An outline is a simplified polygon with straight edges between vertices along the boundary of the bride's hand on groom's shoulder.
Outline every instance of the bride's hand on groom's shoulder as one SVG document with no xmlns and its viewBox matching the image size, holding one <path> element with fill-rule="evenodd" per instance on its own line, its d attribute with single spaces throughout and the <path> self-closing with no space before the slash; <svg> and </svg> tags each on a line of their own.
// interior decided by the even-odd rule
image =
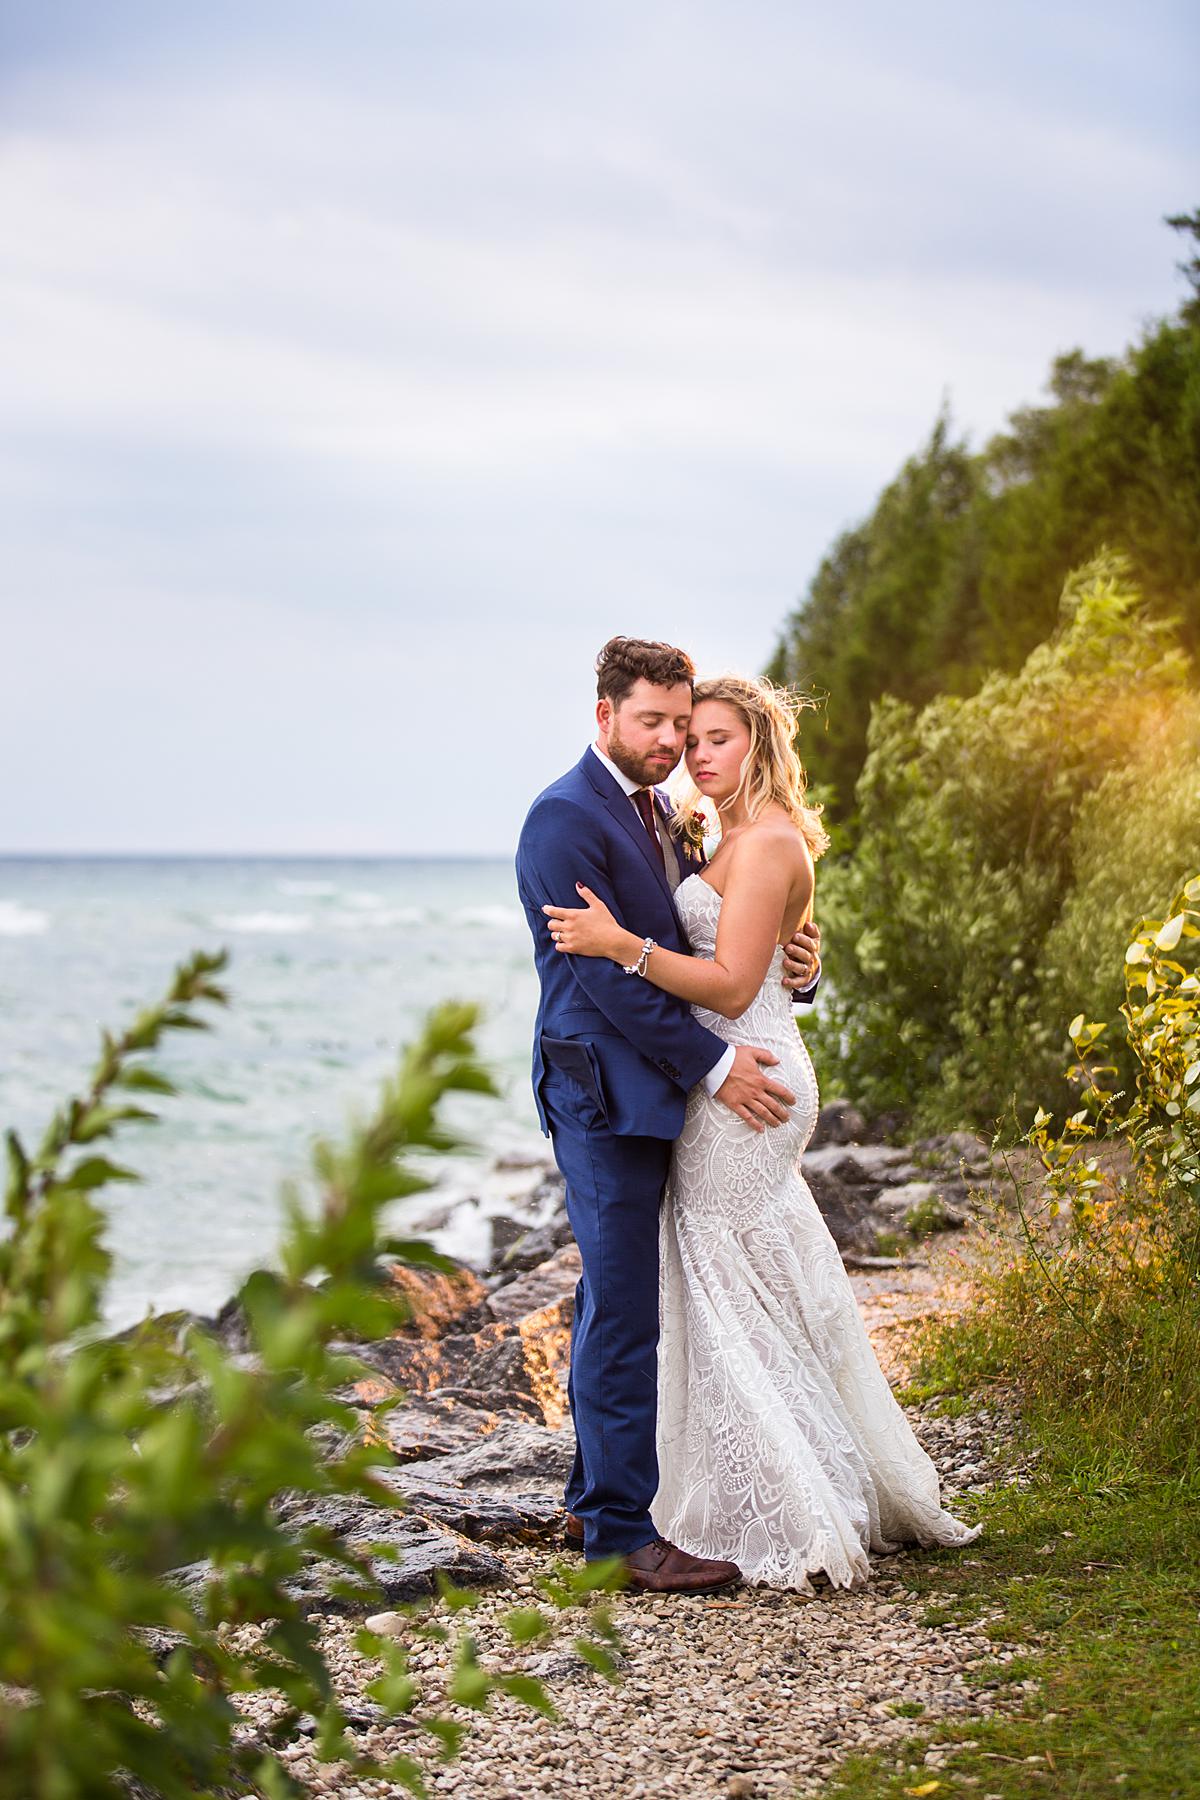
<svg viewBox="0 0 1200 1800">
<path fill-rule="evenodd" d="M 784 948 L 783 987 L 793 991 L 802 991 L 813 984 L 820 974 L 820 958 L 821 932 L 815 921 L 810 921 L 798 928 Z"/>
<path fill-rule="evenodd" d="M 604 902 L 584 884 L 576 883 L 577 890 L 585 904 L 581 909 L 547 905 L 543 909 L 556 949 L 565 954 L 593 957 L 628 958 L 628 946 L 631 941 L 638 942 L 620 925 Z"/>
</svg>

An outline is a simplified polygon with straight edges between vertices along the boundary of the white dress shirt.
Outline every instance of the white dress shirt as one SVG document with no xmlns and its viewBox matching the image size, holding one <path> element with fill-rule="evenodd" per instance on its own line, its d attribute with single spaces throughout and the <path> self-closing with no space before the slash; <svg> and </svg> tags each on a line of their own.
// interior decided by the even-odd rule
<svg viewBox="0 0 1200 1800">
<path fill-rule="evenodd" d="M 598 759 L 630 799 L 632 809 L 638 821 L 638 828 L 644 832 L 645 826 L 634 797 L 640 792 L 649 791 L 653 800 L 653 787 L 643 790 L 640 784 L 630 779 L 594 742 L 590 747 Z M 706 1088 L 710 1095 L 715 1096 L 733 1067 L 736 1053 L 735 1046 L 729 1045 L 723 1054 L 703 1078 Z M 660 850 L 664 857 L 664 874 L 667 874 L 666 855 L 674 856 L 673 847 L 663 847 L 660 829 Z M 658 821 L 658 811 L 655 807 L 655 816 Z"/>
</svg>

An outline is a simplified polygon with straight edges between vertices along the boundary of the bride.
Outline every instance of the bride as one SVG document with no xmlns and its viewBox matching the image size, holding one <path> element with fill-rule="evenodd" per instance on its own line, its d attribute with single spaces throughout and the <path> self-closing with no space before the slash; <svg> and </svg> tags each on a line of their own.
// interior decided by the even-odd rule
<svg viewBox="0 0 1200 1800">
<path fill-rule="evenodd" d="M 821 1570 L 837 1586 L 858 1586 L 869 1576 L 868 1556 L 913 1540 L 924 1546 L 966 1544 L 979 1534 L 941 1509 L 937 1472 L 918 1444 L 877 1363 L 840 1257 L 799 1167 L 819 1109 L 815 1075 L 781 980 L 782 946 L 812 914 L 815 859 L 828 844 L 817 811 L 806 803 L 805 775 L 794 749 L 797 702 L 769 683 L 728 676 L 697 684 L 685 753 L 691 791 L 670 820 L 674 833 L 696 837 L 706 799 L 721 819 L 720 846 L 703 870 L 682 880 L 674 897 L 693 955 L 654 947 L 642 962 L 647 980 L 690 1003 L 699 1021 L 729 1043 L 766 1046 L 779 1057 L 778 1077 L 798 1095 L 788 1125 L 756 1130 L 696 1086 L 672 1160 L 662 1214 L 658 1443 L 661 1478 L 653 1510 L 658 1531 L 694 1554 L 736 1562 L 748 1580 L 811 1592 L 810 1573 Z M 545 908 L 557 926 L 559 952 L 637 964 L 644 946 L 581 884 L 582 909 Z"/>
</svg>

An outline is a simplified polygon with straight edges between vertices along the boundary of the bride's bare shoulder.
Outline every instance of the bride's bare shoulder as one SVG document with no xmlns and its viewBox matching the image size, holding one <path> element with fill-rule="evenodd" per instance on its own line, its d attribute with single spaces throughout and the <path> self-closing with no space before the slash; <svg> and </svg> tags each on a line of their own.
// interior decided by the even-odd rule
<svg viewBox="0 0 1200 1800">
<path fill-rule="evenodd" d="M 798 867 L 806 865 L 811 859 L 807 843 L 795 822 L 783 809 L 773 809 L 756 819 L 745 828 L 735 849 L 742 851 L 744 860 L 748 862 L 768 858 L 772 860 L 785 859 Z"/>
</svg>

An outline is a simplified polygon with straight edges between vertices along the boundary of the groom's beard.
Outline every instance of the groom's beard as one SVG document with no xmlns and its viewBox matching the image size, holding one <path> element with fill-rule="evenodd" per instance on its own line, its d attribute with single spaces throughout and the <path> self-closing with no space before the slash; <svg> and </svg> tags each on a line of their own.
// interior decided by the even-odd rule
<svg viewBox="0 0 1200 1800">
<path fill-rule="evenodd" d="M 675 760 L 668 758 L 661 760 L 655 756 L 635 752 L 621 739 L 614 723 L 609 735 L 607 750 L 610 759 L 628 779 L 637 782 L 640 787 L 649 787 L 663 782 L 675 765 Z"/>
</svg>

